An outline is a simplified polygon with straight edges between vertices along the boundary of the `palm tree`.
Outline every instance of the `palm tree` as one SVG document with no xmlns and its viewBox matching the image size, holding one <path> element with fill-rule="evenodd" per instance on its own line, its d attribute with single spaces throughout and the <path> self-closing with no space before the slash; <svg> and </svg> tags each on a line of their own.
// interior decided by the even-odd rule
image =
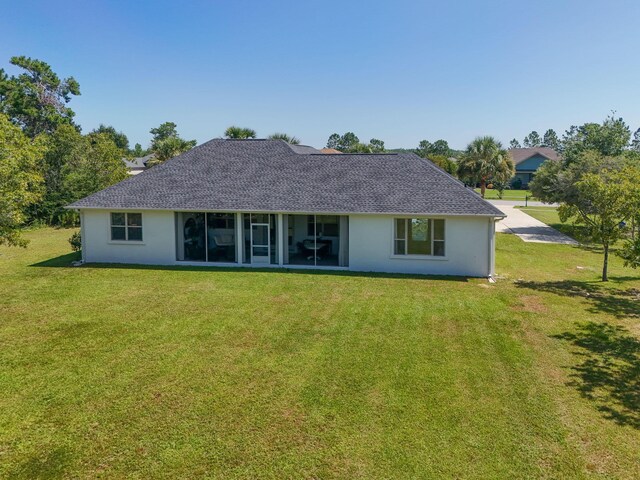
<svg viewBox="0 0 640 480">
<path fill-rule="evenodd" d="M 279 139 L 284 141 L 290 144 L 297 145 L 301 142 L 300 141 L 297 137 L 293 136 L 289 136 L 288 134 L 284 133 L 274 133 L 267 138 L 276 140 Z"/>
<path fill-rule="evenodd" d="M 516 171 L 512 160 L 508 152 L 503 148 L 501 143 L 491 136 L 483 136 L 475 139 L 469 144 L 463 156 L 458 165 L 458 173 L 460 177 L 474 183 L 480 183 L 481 195 L 484 198 L 486 186 L 490 181 L 505 182 L 511 179 Z"/>
<path fill-rule="evenodd" d="M 235 126 L 230 126 L 224 131 L 224 136 L 229 139 L 252 139 L 256 138 L 256 131 L 252 129 L 248 128 L 244 128 Z"/>
</svg>

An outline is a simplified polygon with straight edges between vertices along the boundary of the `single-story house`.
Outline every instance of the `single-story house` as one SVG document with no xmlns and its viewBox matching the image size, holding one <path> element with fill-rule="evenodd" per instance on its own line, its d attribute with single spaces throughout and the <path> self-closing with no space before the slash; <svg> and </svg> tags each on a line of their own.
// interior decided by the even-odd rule
<svg viewBox="0 0 640 480">
<path fill-rule="evenodd" d="M 530 148 L 520 148 L 508 149 L 515 166 L 516 172 L 511 181 L 511 185 L 520 184 L 522 188 L 527 188 L 528 184 L 533 178 L 538 168 L 547 160 L 558 160 L 559 156 L 557 152 L 551 148 L 547 147 L 534 147 Z"/>
<path fill-rule="evenodd" d="M 494 247 L 495 221 L 505 216 L 502 212 L 430 162 L 411 153 L 363 154 L 324 154 L 311 147 L 288 144 L 281 140 L 229 140 L 215 139 L 70 205 L 80 212 L 83 262 L 179 265 L 201 265 L 335 269 L 339 270 L 490 277 L 494 274 Z"/>
</svg>

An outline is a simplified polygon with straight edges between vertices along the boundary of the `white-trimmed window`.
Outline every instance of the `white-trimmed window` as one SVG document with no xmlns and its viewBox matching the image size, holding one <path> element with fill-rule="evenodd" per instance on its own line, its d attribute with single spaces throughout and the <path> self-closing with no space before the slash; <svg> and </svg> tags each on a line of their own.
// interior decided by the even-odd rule
<svg viewBox="0 0 640 480">
<path fill-rule="evenodd" d="M 112 212 L 110 215 L 110 236 L 112 241 L 142 241 L 142 213 L 116 212 Z"/>
<path fill-rule="evenodd" d="M 441 257 L 445 255 L 445 221 L 441 219 L 417 218 L 398 218 L 394 220 L 394 255 L 416 255 L 437 256 Z"/>
</svg>

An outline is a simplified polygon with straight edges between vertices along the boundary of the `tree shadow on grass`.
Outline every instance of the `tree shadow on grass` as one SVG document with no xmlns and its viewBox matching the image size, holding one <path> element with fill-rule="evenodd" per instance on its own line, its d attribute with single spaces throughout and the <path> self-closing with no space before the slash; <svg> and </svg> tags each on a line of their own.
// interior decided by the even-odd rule
<svg viewBox="0 0 640 480">
<path fill-rule="evenodd" d="M 603 322 L 588 322 L 577 324 L 577 331 L 559 334 L 554 337 L 571 343 L 575 348 L 575 354 L 581 357 L 582 361 L 572 369 L 570 385 L 576 387 L 582 396 L 594 402 L 605 417 L 621 425 L 628 425 L 640 430 L 640 341 L 621 326 L 616 326 Z"/>
<path fill-rule="evenodd" d="M 601 284 L 567 280 L 563 281 L 538 282 L 528 281 L 517 282 L 516 287 L 552 293 L 563 296 L 583 298 L 590 303 L 589 312 L 594 313 L 608 313 L 619 318 L 630 317 L 640 317 L 640 290 L 636 288 L 620 289 L 603 287 Z"/>
<path fill-rule="evenodd" d="M 579 225 L 575 225 L 568 223 L 550 223 L 549 226 L 561 232 L 570 237 L 575 239 L 582 244 L 588 244 L 589 240 L 588 231 L 586 227 Z"/>
<path fill-rule="evenodd" d="M 16 471 L 12 474 L 11 478 L 17 478 L 40 479 L 44 480 L 65 478 L 65 472 L 71 461 L 71 453 L 66 447 L 57 447 L 50 451 L 42 450 L 30 457 L 23 463 L 17 467 Z"/>
</svg>

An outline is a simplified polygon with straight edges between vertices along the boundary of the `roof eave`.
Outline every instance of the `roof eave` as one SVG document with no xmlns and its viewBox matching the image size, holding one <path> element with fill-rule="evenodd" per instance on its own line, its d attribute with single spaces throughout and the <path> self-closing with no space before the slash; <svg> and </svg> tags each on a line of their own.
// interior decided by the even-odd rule
<svg viewBox="0 0 640 480">
<path fill-rule="evenodd" d="M 338 211 L 296 211 L 290 210 L 246 209 L 214 209 L 192 208 L 161 208 L 139 207 L 121 207 L 115 206 L 111 207 L 97 206 L 80 206 L 68 205 L 62 208 L 73 210 L 93 210 L 128 211 L 158 211 L 181 212 L 210 212 L 233 213 L 260 213 L 306 215 L 304 214 L 327 215 L 369 215 L 410 216 L 431 216 L 454 217 L 476 217 L 499 218 L 507 218 L 504 213 L 497 214 L 483 213 L 450 213 L 428 212 L 382 212 Z"/>
</svg>

